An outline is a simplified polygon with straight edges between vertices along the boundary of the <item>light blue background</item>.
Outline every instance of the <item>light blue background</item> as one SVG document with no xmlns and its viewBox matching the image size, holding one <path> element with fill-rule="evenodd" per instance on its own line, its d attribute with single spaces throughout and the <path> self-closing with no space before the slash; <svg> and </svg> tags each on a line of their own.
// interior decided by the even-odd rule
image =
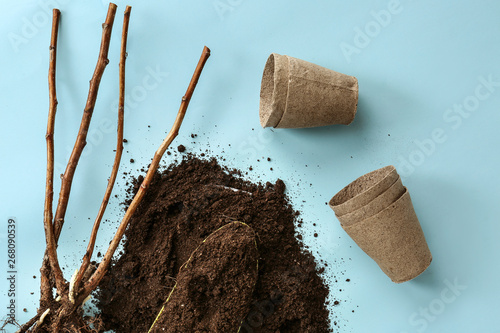
<svg viewBox="0 0 500 333">
<path fill-rule="evenodd" d="M 127 98 L 125 136 L 128 140 L 120 170 L 139 174 L 137 169 L 147 164 L 171 125 L 204 44 L 213 49 L 174 147 L 183 142 L 194 153 L 207 149 L 226 158 L 226 165 L 247 169 L 251 165 L 250 179 L 266 181 L 283 178 L 294 205 L 303 212 L 304 226 L 300 231 L 313 252 L 329 264 L 325 273 L 331 289 L 331 299 L 342 302 L 331 310 L 338 332 L 499 332 L 499 202 L 500 40 L 500 2 L 491 1 L 314 1 L 200 0 L 155 2 L 119 1 L 107 68 L 101 84 L 86 151 L 78 167 L 59 249 L 67 280 L 80 261 L 109 176 L 114 155 L 119 46 L 124 5 L 132 5 L 127 64 Z M 2 184 L 0 194 L 0 289 L 5 290 L 7 218 L 13 216 L 18 220 L 18 318 L 21 323 L 34 315 L 38 304 L 39 268 L 44 247 L 42 223 L 46 156 L 44 139 L 48 106 L 47 70 L 51 20 L 42 1 L 3 1 L 0 13 L 0 128 Z M 326 202 L 344 186 L 362 174 L 392 163 L 404 177 L 435 260 L 423 276 L 402 285 L 393 284 L 344 232 Z M 260 81 L 265 61 L 271 52 L 289 55 L 358 77 L 360 89 L 358 114 L 352 125 L 299 130 L 261 129 L 258 117 Z M 55 0 L 62 12 L 57 69 L 58 112 L 56 122 L 56 174 L 62 173 L 78 129 L 90 79 L 95 66 L 107 2 Z M 98 240 L 98 250 L 104 251 L 122 213 L 118 204 L 123 199 L 126 180 L 120 177 L 106 219 Z M 466 103 L 472 111 L 462 116 L 447 110 Z M 442 132 L 439 142 L 429 143 L 435 130 Z M 0 304 L 3 318 L 7 299 L 2 291 Z M 481 83 L 483 79 L 495 82 L 490 88 Z M 150 72 L 157 72 L 156 80 L 151 80 Z M 193 145 L 191 133 L 199 134 Z M 460 289 L 450 289 L 449 285 L 458 284 Z M 261 160 L 270 155 L 272 162 Z"/>
</svg>

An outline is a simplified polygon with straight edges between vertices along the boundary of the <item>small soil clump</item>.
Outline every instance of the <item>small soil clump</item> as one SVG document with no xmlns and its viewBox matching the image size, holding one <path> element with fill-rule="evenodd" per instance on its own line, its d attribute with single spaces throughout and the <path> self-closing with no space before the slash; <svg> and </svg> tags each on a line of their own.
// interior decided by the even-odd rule
<svg viewBox="0 0 500 333">
<path fill-rule="evenodd" d="M 122 255 L 112 266 L 100 285 L 97 303 L 106 328 L 119 332 L 147 332 L 176 284 L 182 279 L 181 268 L 205 239 L 215 231 L 231 222 L 238 221 L 246 223 L 255 232 L 258 251 L 258 272 L 257 281 L 251 295 L 250 306 L 241 325 L 240 333 L 276 333 L 331 332 L 328 312 L 325 303 L 329 290 L 319 275 L 315 260 L 296 237 L 295 223 L 299 215 L 291 206 L 285 193 L 285 185 L 280 179 L 274 184 L 254 184 L 241 179 L 241 172 L 221 167 L 215 159 L 201 160 L 189 154 L 180 163 L 156 174 L 145 197 L 133 217 L 127 231 Z M 211 327 L 220 327 L 210 332 L 237 332 L 224 329 L 234 324 L 224 316 L 215 316 Z M 199 294 L 203 293 L 204 283 L 199 283 L 191 294 L 184 294 L 191 305 L 200 303 Z M 225 306 L 229 309 L 241 306 L 243 300 L 232 299 Z M 142 177 L 138 177 L 130 191 L 131 197 L 139 188 Z M 183 322 L 182 317 L 178 328 L 181 333 Z M 207 312 L 215 309 L 206 307 Z"/>
<path fill-rule="evenodd" d="M 256 283 L 258 274 L 258 253 L 254 231 L 246 224 L 239 222 L 232 222 L 217 230 L 205 239 L 181 268 L 177 277 L 177 282 L 161 312 L 153 326 L 152 333 L 203 332 L 237 332 L 243 320 L 249 311 L 252 293 Z"/>
</svg>

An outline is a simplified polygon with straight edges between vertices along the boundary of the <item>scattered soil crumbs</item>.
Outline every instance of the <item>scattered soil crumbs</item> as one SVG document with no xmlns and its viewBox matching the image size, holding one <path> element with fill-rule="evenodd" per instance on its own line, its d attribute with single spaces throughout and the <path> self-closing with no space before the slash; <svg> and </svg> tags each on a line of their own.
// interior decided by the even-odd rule
<svg viewBox="0 0 500 333">
<path fill-rule="evenodd" d="M 240 178 L 241 172 L 221 167 L 216 160 L 201 160 L 189 155 L 179 165 L 171 166 L 161 173 L 157 173 L 147 193 L 127 228 L 123 254 L 113 265 L 100 286 L 97 304 L 102 313 L 102 319 L 107 328 L 119 332 L 147 332 L 175 284 L 181 267 L 208 235 L 230 222 L 240 221 L 249 225 L 256 234 L 259 259 L 257 283 L 251 296 L 250 309 L 242 324 L 241 333 L 254 332 L 285 333 L 292 332 L 331 332 L 328 311 L 325 305 L 328 289 L 320 277 L 313 257 L 296 238 L 294 223 L 298 215 L 291 206 L 285 194 L 285 185 L 280 179 L 274 184 L 253 184 Z M 191 296 L 190 302 L 195 303 L 214 292 L 200 285 Z M 130 191 L 132 196 L 140 185 L 143 177 L 139 177 Z M 209 332 L 236 332 L 237 330 L 214 330 Z M 221 322 L 216 327 L 228 327 L 229 323 Z"/>
</svg>

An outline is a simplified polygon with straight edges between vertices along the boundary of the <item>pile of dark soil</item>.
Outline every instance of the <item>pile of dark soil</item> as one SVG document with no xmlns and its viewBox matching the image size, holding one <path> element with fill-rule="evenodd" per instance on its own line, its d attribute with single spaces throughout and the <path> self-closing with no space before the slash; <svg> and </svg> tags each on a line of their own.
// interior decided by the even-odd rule
<svg viewBox="0 0 500 333">
<path fill-rule="evenodd" d="M 113 265 L 100 286 L 97 304 L 102 313 L 102 319 L 107 328 L 119 332 L 147 332 L 175 284 L 181 267 L 206 237 L 229 222 L 240 221 L 249 225 L 256 234 L 259 259 L 258 278 L 251 297 L 251 306 L 239 332 L 267 332 L 271 333 L 286 332 L 330 332 L 329 314 L 325 304 L 328 288 L 320 277 L 313 257 L 302 245 L 295 235 L 295 224 L 299 214 L 291 206 L 285 194 L 285 185 L 280 179 L 275 183 L 255 184 L 242 180 L 240 171 L 224 169 L 213 159 L 208 161 L 189 156 L 179 163 L 156 175 L 147 193 L 133 218 L 127 231 L 123 254 Z M 189 302 L 196 303 L 196 298 L 208 297 L 213 291 L 200 285 Z M 142 181 L 140 176 L 130 191 L 132 196 Z M 229 323 L 217 323 L 218 327 L 228 327 Z"/>
</svg>

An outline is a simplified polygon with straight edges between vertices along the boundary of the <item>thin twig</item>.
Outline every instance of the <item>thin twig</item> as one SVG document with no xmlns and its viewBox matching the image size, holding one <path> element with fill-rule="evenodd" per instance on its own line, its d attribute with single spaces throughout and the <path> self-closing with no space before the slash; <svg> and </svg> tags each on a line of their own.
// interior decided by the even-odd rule
<svg viewBox="0 0 500 333">
<path fill-rule="evenodd" d="M 111 34 L 117 6 L 110 2 L 106 19 L 103 26 L 101 46 L 97 64 L 94 73 L 90 82 L 89 92 L 81 123 L 76 141 L 68 162 L 65 172 L 62 176 L 61 189 L 59 195 L 58 203 L 55 215 L 54 226 L 54 232 L 57 242 L 62 228 L 70 194 L 72 182 L 76 168 L 83 150 L 86 144 L 86 139 L 98 92 L 100 82 L 106 66 L 109 63 L 108 56 Z"/>
<path fill-rule="evenodd" d="M 46 136 L 47 146 L 47 165 L 46 188 L 44 212 L 44 226 L 46 238 L 46 248 L 43 263 L 41 270 L 41 282 L 40 287 L 41 295 L 40 299 L 41 307 L 47 306 L 52 298 L 52 286 L 49 278 L 50 272 L 50 263 L 48 255 L 47 245 L 52 242 L 47 242 L 47 238 L 54 238 L 47 233 L 53 233 L 52 219 L 53 217 L 52 211 L 53 193 L 53 177 L 54 169 L 53 165 L 54 157 L 54 147 L 53 140 L 55 116 L 57 104 L 55 78 L 57 47 L 57 39 L 60 16 L 60 11 L 57 9 L 53 9 L 53 14 L 51 38 L 51 43 L 49 47 L 49 73 L 48 77 L 49 85 L 49 110 L 47 132 Z M 47 224 L 47 221 L 50 221 L 50 228 Z"/>
<path fill-rule="evenodd" d="M 125 65 L 127 54 L 126 49 L 127 43 L 128 29 L 131 10 L 131 6 L 127 6 L 124 13 L 121 46 L 119 69 L 119 95 L 118 114 L 117 137 L 117 145 L 115 157 L 111 175 L 109 179 L 105 194 L 93 226 L 86 253 L 83 258 L 81 266 L 75 279 L 74 285 L 77 289 L 89 265 L 94 249 L 98 230 L 105 211 L 115 183 L 121 159 L 123 148 L 124 109 L 125 95 Z M 70 289 L 70 293 L 74 292 Z"/>
<path fill-rule="evenodd" d="M 46 310 L 42 311 L 38 311 L 38 313 L 32 318 L 27 322 L 20 327 L 19 330 L 16 331 L 16 333 L 23 333 L 28 331 L 39 319 L 42 313 L 44 313 Z"/>
<path fill-rule="evenodd" d="M 191 98 L 204 66 L 210 55 L 210 49 L 205 46 L 186 93 L 183 97 L 178 113 L 172 128 L 154 155 L 152 162 L 142 183 L 132 202 L 128 208 L 114 236 L 104 257 L 95 272 L 85 284 L 79 298 L 84 298 L 92 292 L 98 285 L 101 280 L 104 276 L 108 268 L 115 251 L 126 229 L 131 218 L 136 210 L 147 190 L 157 170 L 162 157 L 166 150 L 174 139 L 178 134 L 181 125 Z"/>
<path fill-rule="evenodd" d="M 56 85 L 56 62 L 57 46 L 58 30 L 60 18 L 60 11 L 54 8 L 53 15 L 50 49 L 49 74 L 48 73 L 49 91 L 49 108 L 47 130 L 46 136 L 47 152 L 47 163 L 46 184 L 44 214 L 44 225 L 46 241 L 46 249 L 48 257 L 58 291 L 62 292 L 64 285 L 64 279 L 63 274 L 58 262 L 56 247 L 56 243 L 52 221 L 53 185 L 54 163 L 54 142 L 53 138 L 54 134 L 55 118 L 57 106 Z"/>
</svg>

